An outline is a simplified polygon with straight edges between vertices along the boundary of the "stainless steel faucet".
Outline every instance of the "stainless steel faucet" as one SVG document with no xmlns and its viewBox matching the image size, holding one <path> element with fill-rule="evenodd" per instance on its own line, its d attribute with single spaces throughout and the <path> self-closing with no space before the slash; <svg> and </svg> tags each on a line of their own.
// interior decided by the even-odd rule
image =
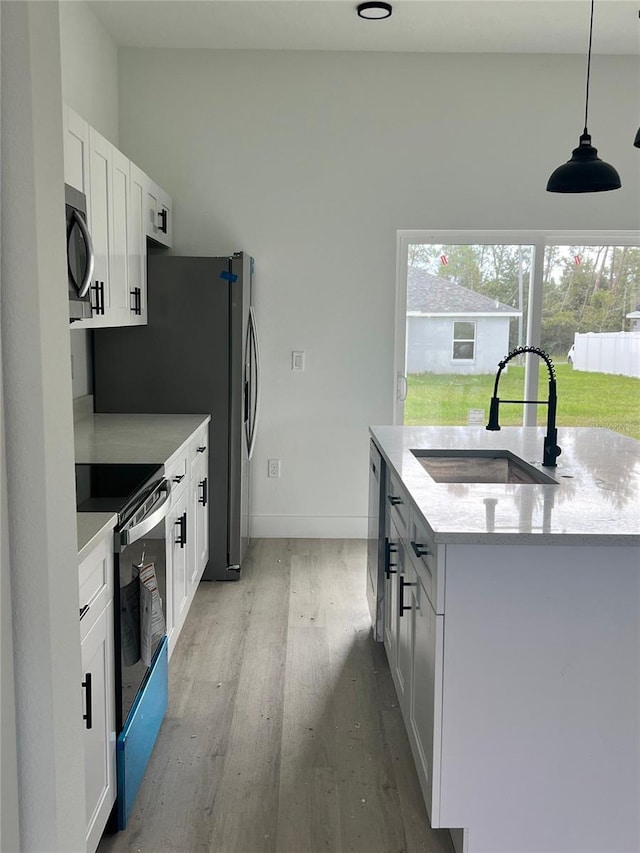
<svg viewBox="0 0 640 853">
<path fill-rule="evenodd" d="M 499 419 L 499 403 L 517 403 L 521 404 L 534 403 L 548 406 L 547 415 L 547 431 L 544 438 L 543 457 L 542 466 L 557 467 L 556 459 L 561 453 L 561 449 L 557 443 L 557 430 L 555 425 L 557 400 L 556 388 L 555 369 L 550 357 L 541 348 L 528 346 L 514 348 L 504 359 L 499 362 L 494 387 L 493 395 L 491 399 L 489 421 L 485 429 L 495 431 L 500 430 Z M 548 400 L 499 400 L 498 395 L 498 385 L 502 371 L 510 360 L 517 356 L 526 353 L 531 353 L 540 357 L 546 364 L 549 375 L 549 391 Z"/>
</svg>

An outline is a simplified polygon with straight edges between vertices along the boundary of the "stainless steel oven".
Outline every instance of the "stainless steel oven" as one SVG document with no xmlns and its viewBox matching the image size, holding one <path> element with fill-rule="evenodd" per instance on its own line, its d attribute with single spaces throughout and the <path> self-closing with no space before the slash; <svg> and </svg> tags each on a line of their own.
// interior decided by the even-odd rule
<svg viewBox="0 0 640 853">
<path fill-rule="evenodd" d="M 71 322 L 92 317 L 91 284 L 95 260 L 93 247 L 87 223 L 87 206 L 85 194 L 66 184 L 65 185 L 65 200 L 69 312 Z"/>
<path fill-rule="evenodd" d="M 165 625 L 167 601 L 165 525 L 170 506 L 171 483 L 165 478 L 163 466 L 152 464 L 90 464 L 76 464 L 77 511 L 117 512 L 118 522 L 114 534 L 114 581 L 115 711 L 116 727 L 117 799 L 109 829 L 121 829 L 125 827 L 166 710 L 168 699 L 168 649 Z"/>
</svg>

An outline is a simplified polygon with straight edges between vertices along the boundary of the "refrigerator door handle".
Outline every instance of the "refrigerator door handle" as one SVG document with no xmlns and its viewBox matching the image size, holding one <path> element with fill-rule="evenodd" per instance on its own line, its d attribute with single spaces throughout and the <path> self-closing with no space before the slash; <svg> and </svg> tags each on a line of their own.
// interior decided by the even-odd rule
<svg viewBox="0 0 640 853">
<path fill-rule="evenodd" d="M 253 352 L 255 368 L 255 382 L 254 397 L 253 416 L 250 428 L 249 437 L 248 455 L 249 461 L 252 457 L 256 440 L 260 401 L 260 353 L 255 315 L 252 305 L 249 310 L 249 334 L 250 348 Z M 249 364 L 252 362 L 250 357 Z"/>
</svg>

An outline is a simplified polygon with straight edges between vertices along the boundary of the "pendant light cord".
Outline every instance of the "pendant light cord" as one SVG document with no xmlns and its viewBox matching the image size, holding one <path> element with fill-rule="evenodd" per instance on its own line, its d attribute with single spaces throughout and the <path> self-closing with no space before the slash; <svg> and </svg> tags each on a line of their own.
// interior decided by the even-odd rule
<svg viewBox="0 0 640 853">
<path fill-rule="evenodd" d="M 590 72 L 592 45 L 593 22 L 594 12 L 594 6 L 595 0 L 591 0 L 590 28 L 589 33 L 588 58 L 587 64 L 586 87 L 585 110 L 584 135 L 588 134 L 587 126 L 588 108 L 589 94 Z"/>
</svg>

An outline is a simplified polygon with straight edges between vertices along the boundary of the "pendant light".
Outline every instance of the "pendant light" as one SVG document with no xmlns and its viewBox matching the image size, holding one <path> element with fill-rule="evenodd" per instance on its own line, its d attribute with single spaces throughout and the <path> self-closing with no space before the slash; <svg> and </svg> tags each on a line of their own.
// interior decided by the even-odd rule
<svg viewBox="0 0 640 853">
<path fill-rule="evenodd" d="M 565 193 L 577 193 L 596 192 L 614 190 L 621 187 L 620 178 L 615 168 L 602 160 L 597 155 L 597 149 L 591 145 L 591 140 L 587 126 L 590 74 L 594 5 L 594 0 L 591 0 L 591 9 L 588 52 L 586 82 L 585 115 L 584 129 L 579 141 L 579 146 L 573 150 L 571 159 L 556 169 L 549 178 L 546 189 L 550 192 Z"/>
</svg>

